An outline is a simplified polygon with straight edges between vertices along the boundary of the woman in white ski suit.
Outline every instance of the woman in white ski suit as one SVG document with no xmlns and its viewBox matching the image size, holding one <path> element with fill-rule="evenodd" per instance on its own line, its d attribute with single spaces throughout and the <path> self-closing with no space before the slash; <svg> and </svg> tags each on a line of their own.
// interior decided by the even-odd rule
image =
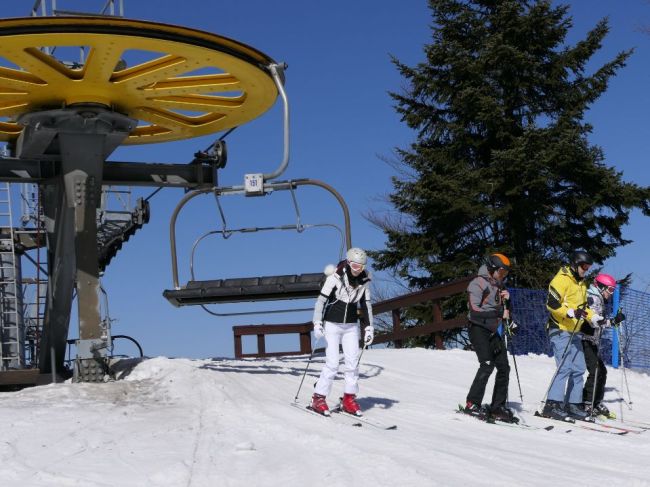
<svg viewBox="0 0 650 487">
<path fill-rule="evenodd" d="M 344 376 L 345 380 L 344 395 L 341 407 L 347 413 L 361 415 L 360 408 L 356 401 L 358 390 L 358 373 L 359 343 L 358 306 L 365 311 L 369 325 L 365 327 L 364 343 L 370 346 L 374 337 L 373 318 L 369 286 L 371 279 L 365 269 L 367 258 L 365 251 L 359 248 L 351 248 L 347 253 L 347 259 L 339 263 L 335 271 L 328 276 L 315 305 L 313 318 L 314 334 L 317 340 L 324 336 L 327 343 L 325 364 L 322 370 L 313 395 L 311 407 L 315 411 L 329 416 L 329 409 L 326 402 L 326 396 L 330 393 L 333 381 L 339 369 L 339 345 L 342 346 L 344 357 Z"/>
</svg>

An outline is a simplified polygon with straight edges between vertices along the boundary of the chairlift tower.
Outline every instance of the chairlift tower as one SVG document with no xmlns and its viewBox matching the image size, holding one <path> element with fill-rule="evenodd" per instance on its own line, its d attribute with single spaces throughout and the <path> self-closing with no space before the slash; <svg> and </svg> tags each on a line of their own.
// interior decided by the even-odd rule
<svg viewBox="0 0 650 487">
<path fill-rule="evenodd" d="M 9 155 L 0 156 L 0 182 L 38 184 L 45 229 L 48 278 L 45 312 L 38 364 L 43 374 L 63 367 L 73 296 L 77 297 L 79 328 L 74 374 L 76 381 L 103 381 L 110 336 L 101 320 L 99 304 L 101 257 L 98 247 L 97 211 L 101 203 L 102 185 L 176 187 L 202 190 L 216 185 L 216 171 L 225 162 L 216 154 L 186 164 L 111 162 L 106 160 L 118 146 L 176 141 L 223 131 L 250 121 L 269 109 L 283 90 L 283 67 L 266 55 L 242 43 L 210 33 L 182 27 L 110 16 L 66 16 L 0 19 L 0 56 L 12 65 L 0 67 L 0 86 L 3 102 L 0 106 L 0 140 L 8 143 Z M 57 58 L 57 54 L 72 46 L 83 46 L 85 55 L 78 63 L 71 64 Z M 131 61 L 133 51 L 151 53 L 150 59 Z"/>
<path fill-rule="evenodd" d="M 28 369 L 38 373 L 39 345 L 46 302 L 47 288 L 46 253 L 43 249 L 44 243 L 44 222 L 39 187 L 37 183 L 23 183 L 15 186 L 19 186 L 20 215 L 19 226 L 11 236 L 16 242 L 14 255 L 17 297 L 21 303 L 17 317 L 18 330 L 10 314 L 0 315 L 0 332 L 6 351 L 0 350 L 0 371 Z M 101 271 L 105 268 L 127 240 L 149 220 L 149 202 L 140 198 L 133 202 L 130 187 L 120 187 L 102 186 L 100 207 L 97 212 L 98 237 L 97 235 Z M 57 16 L 66 15 L 87 16 L 89 13 L 58 9 L 63 2 L 54 0 L 36 0 L 31 11 L 31 16 Z M 59 56 L 64 64 L 70 67 L 83 64 L 87 53 L 85 47 L 81 46 L 67 53 L 67 58 Z M 99 14 L 124 17 L 124 0 L 106 0 Z M 108 296 L 104 293 L 104 301 L 102 321 L 109 335 L 111 319 L 108 310 Z M 2 281 L 2 296 L 12 296 L 11 292 L 6 292 L 11 286 L 11 280 Z M 53 55 L 56 47 L 40 47 L 43 52 Z M 13 336 L 20 336 L 19 347 L 12 344 Z M 0 384 L 4 383 L 0 372 Z M 3 145 L 3 156 L 7 154 Z M 11 191 L 8 195 L 11 201 Z"/>
</svg>

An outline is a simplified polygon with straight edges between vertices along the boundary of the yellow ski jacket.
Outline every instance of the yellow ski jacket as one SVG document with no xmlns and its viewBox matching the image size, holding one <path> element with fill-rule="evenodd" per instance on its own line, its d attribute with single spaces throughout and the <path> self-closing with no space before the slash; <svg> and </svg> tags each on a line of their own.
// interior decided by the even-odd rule
<svg viewBox="0 0 650 487">
<path fill-rule="evenodd" d="M 568 317 L 567 313 L 569 309 L 584 309 L 587 313 L 586 320 L 590 320 L 595 313 L 587 307 L 587 285 L 583 278 L 581 279 L 567 266 L 561 268 L 549 284 L 546 307 L 550 312 L 549 320 L 546 327 L 551 330 L 554 328 L 566 331 L 570 333 L 577 329 L 578 332 L 583 320 Z"/>
</svg>

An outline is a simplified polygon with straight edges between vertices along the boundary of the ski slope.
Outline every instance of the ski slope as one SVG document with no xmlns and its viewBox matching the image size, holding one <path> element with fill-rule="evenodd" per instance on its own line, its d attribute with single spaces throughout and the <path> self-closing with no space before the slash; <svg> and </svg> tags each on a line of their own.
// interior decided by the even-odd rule
<svg viewBox="0 0 650 487">
<path fill-rule="evenodd" d="M 650 485 L 650 432 L 620 436 L 583 430 L 559 423 L 552 431 L 525 429 L 486 424 L 452 411 L 463 400 L 478 364 L 473 353 L 459 350 L 381 349 L 365 351 L 362 361 L 359 401 L 367 416 L 398 425 L 398 430 L 386 431 L 369 426 L 353 427 L 351 421 L 321 418 L 291 407 L 307 357 L 247 360 L 222 359 L 202 360 L 152 358 L 138 365 L 122 380 L 104 384 L 59 384 L 0 394 L 0 485 L 5 487 L 70 486 L 290 486 L 381 486 Z M 522 356 L 517 359 L 524 400 L 521 405 L 513 368 L 510 389 L 511 404 L 530 425 L 541 422 L 532 415 L 543 395 L 555 367 L 549 357 Z M 610 369 L 606 397 L 607 406 L 621 417 L 650 423 L 650 376 L 626 371 L 633 402 L 630 409 L 621 371 Z M 306 402 L 324 359 L 316 356 L 300 394 Z M 342 392 L 342 380 L 336 380 L 329 404 Z"/>
</svg>

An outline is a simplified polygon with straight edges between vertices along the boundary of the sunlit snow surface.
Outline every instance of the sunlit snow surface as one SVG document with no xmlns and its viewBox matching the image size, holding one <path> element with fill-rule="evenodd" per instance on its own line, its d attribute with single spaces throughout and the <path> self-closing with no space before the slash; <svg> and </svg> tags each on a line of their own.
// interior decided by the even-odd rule
<svg viewBox="0 0 650 487">
<path fill-rule="evenodd" d="M 199 360 L 156 358 L 143 361 L 122 380 L 103 384 L 59 384 L 0 394 L 0 485 L 7 487 L 66 486 L 304 486 L 555 485 L 650 485 L 650 432 L 620 436 L 587 431 L 559 424 L 552 431 L 519 429 L 485 424 L 452 411 L 464 399 L 478 363 L 473 352 L 413 349 L 397 350 L 382 349 L 365 351 L 362 359 L 359 401 L 367 417 L 398 425 L 398 430 L 390 431 L 312 416 L 289 406 L 297 391 L 307 359 L 303 357 L 250 360 L 217 359 Z M 517 359 L 524 400 L 521 404 L 513 368 L 510 386 L 511 405 L 529 424 L 540 424 L 532 414 L 539 405 L 554 369 L 551 358 L 523 355 Z M 621 418 L 650 422 L 650 376 L 627 370 L 633 409 L 619 398 L 629 399 L 621 371 L 610 369 L 605 404 Z M 316 356 L 306 378 L 299 398 L 306 402 L 324 359 Z M 330 406 L 342 391 L 342 380 L 337 380 L 329 398 Z M 489 382 L 487 401 L 493 385 Z"/>
</svg>

